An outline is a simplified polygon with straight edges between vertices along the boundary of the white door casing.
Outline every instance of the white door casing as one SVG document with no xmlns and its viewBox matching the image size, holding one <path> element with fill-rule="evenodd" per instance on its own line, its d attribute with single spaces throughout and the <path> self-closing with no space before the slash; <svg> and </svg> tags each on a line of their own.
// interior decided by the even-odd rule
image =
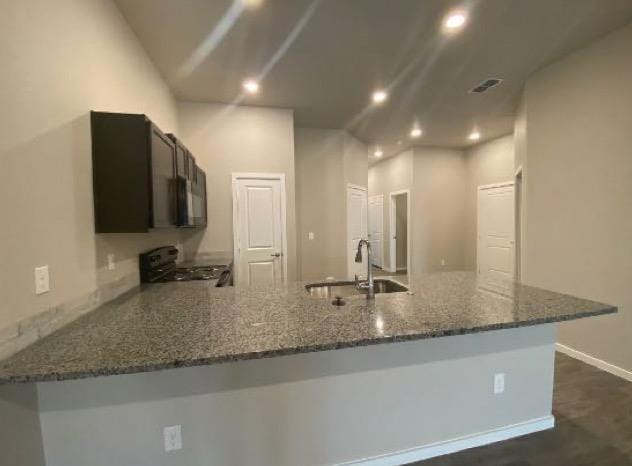
<svg viewBox="0 0 632 466">
<path fill-rule="evenodd" d="M 233 174 L 233 224 L 234 246 L 234 269 L 236 285 L 267 284 L 279 283 L 286 280 L 287 274 L 286 226 L 285 209 L 285 179 L 283 174 Z"/>
<path fill-rule="evenodd" d="M 369 234 L 368 236 L 371 242 L 373 257 L 373 263 L 378 266 L 384 268 L 383 258 L 384 254 L 384 243 L 383 234 L 384 224 L 383 220 L 384 216 L 384 196 L 381 194 L 368 197 L 369 227 Z"/>
<path fill-rule="evenodd" d="M 366 239 L 368 234 L 367 209 L 368 205 L 367 198 L 367 188 L 349 184 L 347 188 L 347 252 L 348 278 L 352 280 L 355 275 L 366 277 L 367 273 L 367 258 L 366 249 L 363 247 L 363 259 L 361 263 L 355 263 L 355 257 L 359 239 Z"/>
<path fill-rule="evenodd" d="M 410 274 L 412 269 L 411 256 L 411 201 L 410 190 L 406 189 L 389 193 L 389 236 L 388 240 L 389 250 L 389 258 L 388 271 L 393 272 L 397 272 L 396 261 L 397 242 L 396 231 L 396 215 L 397 209 L 396 200 L 396 196 L 404 194 L 408 197 L 406 199 L 407 213 L 406 211 L 407 221 L 407 241 L 406 248 L 408 273 Z"/>
<path fill-rule="evenodd" d="M 513 182 L 507 182 L 493 185 L 479 186 L 478 191 L 477 217 L 478 221 L 477 257 L 477 270 L 479 278 L 487 284 L 492 285 L 504 284 L 515 278 L 515 188 Z"/>
</svg>

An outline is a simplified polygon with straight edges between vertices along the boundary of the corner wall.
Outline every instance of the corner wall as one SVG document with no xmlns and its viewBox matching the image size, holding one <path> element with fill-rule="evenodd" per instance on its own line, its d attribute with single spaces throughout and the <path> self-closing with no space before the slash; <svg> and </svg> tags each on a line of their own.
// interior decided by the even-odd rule
<svg viewBox="0 0 632 466">
<path fill-rule="evenodd" d="M 185 251 L 195 251 L 200 254 L 233 254 L 232 209 L 232 173 L 243 172 L 284 173 L 286 182 L 286 219 L 288 266 L 288 279 L 296 279 L 296 232 L 295 197 L 294 135 L 292 110 L 249 106 L 233 106 L 224 104 L 208 103 L 178 102 L 177 105 L 181 139 L 196 158 L 196 162 L 205 170 L 207 177 L 208 225 L 205 230 L 192 233 L 185 243 Z"/>
<path fill-rule="evenodd" d="M 469 147 L 465 152 L 466 185 L 465 200 L 464 258 L 463 262 L 465 270 L 476 270 L 477 262 L 477 251 L 478 233 L 477 229 L 478 217 L 478 187 L 491 184 L 509 181 L 513 181 L 515 173 L 514 166 L 514 138 L 512 134 L 488 141 Z"/>
<path fill-rule="evenodd" d="M 389 205 L 391 192 L 403 190 L 411 190 L 409 202 L 412 202 L 413 176 L 413 150 L 408 150 L 397 155 L 386 159 L 371 166 L 368 173 L 368 180 L 369 196 L 379 195 L 383 195 L 384 204 L 383 217 L 383 239 L 382 243 L 383 247 L 382 253 L 384 269 L 390 267 L 390 251 L 389 238 L 391 237 L 390 226 L 390 209 Z M 411 233 L 417 215 L 414 209 L 414 202 L 411 206 L 411 222 L 414 223 L 410 225 Z"/>
<path fill-rule="evenodd" d="M 301 280 L 322 280 L 328 277 L 347 279 L 347 246 L 346 185 L 353 184 L 366 187 L 368 175 L 368 149 L 366 145 L 345 131 L 334 129 L 296 128 L 294 141 L 295 147 L 297 226 L 297 248 L 298 274 Z M 313 233 L 313 240 L 308 236 Z"/>
<path fill-rule="evenodd" d="M 526 245 L 523 279 L 526 283 L 617 305 L 620 312 L 615 315 L 559 324 L 558 342 L 632 372 L 632 296 L 630 284 L 632 280 L 632 87 L 629 80 L 632 75 L 632 23 L 536 73 L 527 83 L 524 98 L 526 113 L 526 146 L 527 150 L 525 235 Z"/>
<path fill-rule="evenodd" d="M 412 229 L 412 269 L 414 273 L 456 270 L 465 270 L 464 252 L 465 250 L 463 233 L 465 228 L 466 190 L 466 167 L 464 153 L 460 150 L 436 148 L 415 148 L 413 162 Z"/>
</svg>

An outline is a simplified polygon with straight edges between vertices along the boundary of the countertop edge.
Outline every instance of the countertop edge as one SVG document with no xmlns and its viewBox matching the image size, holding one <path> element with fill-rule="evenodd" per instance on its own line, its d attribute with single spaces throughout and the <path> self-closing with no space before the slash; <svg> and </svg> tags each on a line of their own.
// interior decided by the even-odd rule
<svg viewBox="0 0 632 466">
<path fill-rule="evenodd" d="M 604 308 L 594 311 L 588 311 L 553 317 L 515 322 L 500 323 L 474 327 L 397 335 L 386 335 L 374 338 L 290 347 L 196 359 L 184 360 L 176 360 L 165 363 L 96 368 L 85 371 L 60 373 L 56 372 L 28 376 L 0 377 L 0 385 L 10 385 L 30 383 L 66 381 L 109 376 L 155 372 L 177 368 L 205 366 L 232 362 L 253 360 L 357 347 L 419 340 L 472 334 L 490 331 L 516 328 L 556 323 L 583 318 L 618 313 L 618 307 L 604 304 Z"/>
</svg>

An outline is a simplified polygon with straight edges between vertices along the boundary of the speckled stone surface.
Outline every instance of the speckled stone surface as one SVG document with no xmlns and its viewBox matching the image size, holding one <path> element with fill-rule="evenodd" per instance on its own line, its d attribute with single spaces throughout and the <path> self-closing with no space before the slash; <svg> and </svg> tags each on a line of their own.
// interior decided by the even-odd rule
<svg viewBox="0 0 632 466">
<path fill-rule="evenodd" d="M 309 296 L 301 282 L 295 282 L 275 288 L 214 288 L 207 282 L 186 282 L 149 285 L 130 291 L 23 350 L 0 364 L 0 383 L 16 383 L 73 379 L 96 376 L 152 371 L 177 367 L 210 364 L 374 344 L 438 337 L 561 321 L 617 312 L 615 307 L 514 283 L 503 292 L 487 291 L 468 271 L 424 275 L 411 279 L 410 293 L 379 294 L 373 302 L 361 296 L 347 298 L 346 306 L 336 307 L 327 299 Z"/>
</svg>

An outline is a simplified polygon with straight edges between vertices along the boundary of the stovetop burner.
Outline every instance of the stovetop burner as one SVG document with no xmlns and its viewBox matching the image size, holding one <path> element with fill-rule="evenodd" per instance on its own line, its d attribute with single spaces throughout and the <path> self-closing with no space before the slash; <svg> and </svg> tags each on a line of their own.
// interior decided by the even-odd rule
<svg viewBox="0 0 632 466">
<path fill-rule="evenodd" d="M 169 246 L 154 249 L 140 255 L 140 263 L 141 281 L 154 283 L 159 282 L 200 280 L 219 280 L 223 273 L 230 269 L 228 265 L 199 265 L 183 267 L 176 267 L 176 261 L 178 252 L 176 248 Z"/>
</svg>

